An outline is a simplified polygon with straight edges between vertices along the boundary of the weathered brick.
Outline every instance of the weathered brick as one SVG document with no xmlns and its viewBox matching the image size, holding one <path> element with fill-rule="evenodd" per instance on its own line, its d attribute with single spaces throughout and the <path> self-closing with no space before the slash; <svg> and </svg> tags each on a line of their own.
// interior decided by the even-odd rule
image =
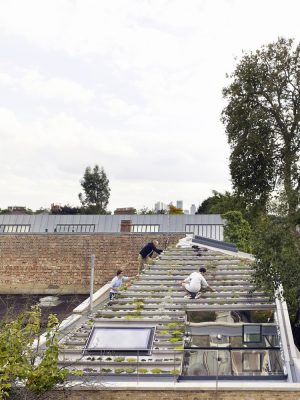
<svg viewBox="0 0 300 400">
<path fill-rule="evenodd" d="M 137 273 L 137 258 L 139 251 L 144 244 L 154 239 L 158 240 L 162 249 L 168 237 L 170 244 L 175 243 L 182 237 L 183 233 L 167 234 L 123 234 L 25 234 L 11 235 L 0 235 L 0 293 L 89 293 L 90 267 L 90 256 L 95 253 L 95 290 L 110 280 L 114 276 L 117 269 L 124 268 L 127 275 L 132 276 Z"/>
<path fill-rule="evenodd" d="M 238 389 L 234 391 L 226 391 L 218 390 L 218 392 L 211 390 L 204 391 L 190 390 L 162 390 L 158 391 L 150 390 L 98 390 L 76 390 L 65 393 L 54 393 L 55 400 L 100 400 L 125 400 L 129 399 L 134 400 L 157 400 L 159 397 L 159 400 L 212 400 L 216 399 L 221 400 L 272 400 L 276 399 L 281 400 L 300 400 L 300 391 L 285 391 L 259 390 L 255 391 L 251 390 L 240 390 Z"/>
</svg>

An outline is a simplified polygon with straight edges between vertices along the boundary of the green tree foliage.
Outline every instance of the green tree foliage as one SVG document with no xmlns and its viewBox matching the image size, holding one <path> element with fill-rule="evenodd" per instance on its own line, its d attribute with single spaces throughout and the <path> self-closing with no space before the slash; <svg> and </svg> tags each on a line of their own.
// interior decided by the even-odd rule
<svg viewBox="0 0 300 400">
<path fill-rule="evenodd" d="M 177 207 L 171 204 L 169 206 L 169 214 L 180 215 L 184 214 L 183 213 L 183 210 L 181 208 L 177 208 Z"/>
<path fill-rule="evenodd" d="M 69 372 L 67 369 L 60 369 L 58 366 L 58 355 L 59 351 L 58 338 L 58 321 L 55 315 L 49 315 L 46 333 L 46 341 L 44 353 L 40 353 L 39 342 L 39 338 L 41 334 L 41 311 L 36 305 L 29 310 L 23 313 L 16 319 L 0 326 L 0 399 L 4 399 L 9 396 L 13 398 L 13 394 L 16 390 L 20 394 L 15 398 L 24 399 L 38 398 L 38 394 L 46 392 L 50 390 L 57 384 L 63 382 Z M 16 387 L 16 381 L 23 385 Z"/>
<path fill-rule="evenodd" d="M 230 76 L 232 83 L 222 91 L 228 103 L 222 114 L 222 119 L 225 125 L 229 143 L 231 147 L 230 166 L 231 175 L 234 188 L 240 195 L 244 197 L 247 203 L 265 213 L 267 203 L 275 189 L 283 190 L 287 201 L 288 216 L 293 216 L 299 203 L 300 176 L 299 158 L 300 154 L 300 44 L 294 46 L 293 41 L 280 38 L 276 42 L 262 47 L 258 50 L 244 55 Z"/>
<path fill-rule="evenodd" d="M 161 210 L 149 209 L 148 207 L 144 207 L 139 210 L 138 210 L 137 214 L 144 215 L 152 215 L 161 214 L 163 215 L 168 214 L 168 210 L 163 209 Z"/>
<path fill-rule="evenodd" d="M 222 214 L 222 218 L 226 220 L 226 223 L 224 229 L 224 239 L 226 242 L 233 243 L 237 246 L 240 251 L 251 252 L 250 240 L 251 234 L 251 229 L 249 224 L 243 217 L 241 212 L 237 211 L 229 211 L 229 212 Z"/>
<path fill-rule="evenodd" d="M 106 210 L 108 203 L 110 194 L 109 181 L 103 168 L 104 167 L 99 168 L 96 164 L 92 170 L 89 165 L 86 169 L 83 178 L 80 182 L 84 192 L 84 196 L 81 192 L 78 196 L 81 203 L 86 213 L 93 214 L 91 213 L 100 214 L 107 214 Z"/>
<path fill-rule="evenodd" d="M 140 210 L 138 210 L 137 214 L 144 215 L 151 215 L 155 214 L 155 211 L 152 209 L 147 208 L 149 207 L 145 207 L 141 208 Z"/>
<path fill-rule="evenodd" d="M 56 215 L 76 215 L 81 213 L 81 208 L 79 207 L 73 207 L 68 204 L 62 206 L 56 207 L 52 209 L 51 210 L 51 214 Z"/>
<path fill-rule="evenodd" d="M 227 191 L 223 194 L 215 190 L 212 190 L 213 195 L 204 200 L 199 207 L 196 214 L 222 214 L 229 211 L 245 211 L 245 209 L 242 200 L 238 196 Z"/>
<path fill-rule="evenodd" d="M 291 229 L 288 219 L 270 218 L 264 218 L 256 229 L 252 239 L 253 253 L 257 259 L 254 265 L 254 275 L 253 277 L 256 287 L 262 289 L 272 297 L 274 296 L 274 292 L 280 289 L 282 283 L 283 291 L 283 295 L 288 304 L 290 316 L 294 317 L 300 305 L 300 288 L 299 284 L 300 280 L 300 239 L 294 229 Z M 280 290 L 276 295 L 281 296 Z"/>
</svg>

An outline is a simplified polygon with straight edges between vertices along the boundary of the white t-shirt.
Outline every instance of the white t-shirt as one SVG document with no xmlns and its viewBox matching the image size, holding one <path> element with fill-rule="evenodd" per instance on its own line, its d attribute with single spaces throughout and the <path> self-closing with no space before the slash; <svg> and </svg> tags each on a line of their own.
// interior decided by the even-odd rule
<svg viewBox="0 0 300 400">
<path fill-rule="evenodd" d="M 189 277 L 184 280 L 184 282 L 187 282 L 188 290 L 192 292 L 196 292 L 200 291 L 201 288 L 206 288 L 209 286 L 206 280 L 200 272 L 194 272 L 190 274 Z"/>
<path fill-rule="evenodd" d="M 110 286 L 111 286 L 111 290 L 109 290 L 113 293 L 117 293 L 117 289 L 122 285 L 123 281 L 127 281 L 129 278 L 127 276 L 123 276 L 120 278 L 117 276 L 115 276 L 112 280 Z"/>
</svg>

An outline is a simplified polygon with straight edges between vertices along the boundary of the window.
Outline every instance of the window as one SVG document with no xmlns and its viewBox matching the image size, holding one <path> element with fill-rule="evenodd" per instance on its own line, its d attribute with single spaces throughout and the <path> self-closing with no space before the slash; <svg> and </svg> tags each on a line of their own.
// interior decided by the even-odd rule
<svg viewBox="0 0 300 400">
<path fill-rule="evenodd" d="M 243 325 L 243 342 L 246 343 L 261 343 L 262 339 L 262 326 L 260 325 Z"/>
<path fill-rule="evenodd" d="M 81 232 L 95 232 L 95 224 L 57 224 L 55 230 L 53 231 L 58 232 L 74 233 Z"/>
<path fill-rule="evenodd" d="M 160 226 L 159 224 L 133 224 L 131 228 L 131 232 L 137 233 L 152 232 L 159 232 Z"/>
<path fill-rule="evenodd" d="M 213 239 L 219 240 L 223 240 L 223 225 L 214 225 L 194 224 L 186 224 L 185 227 L 185 232 L 188 233 L 192 233 L 195 235 L 197 235 Z"/>
<path fill-rule="evenodd" d="M 108 327 L 94 327 L 89 337 L 84 351 L 89 353 L 98 352 L 121 352 L 126 353 L 139 352 L 139 354 L 149 354 L 150 350 L 151 350 L 155 328 L 136 328 L 114 327 L 116 328 Z"/>
<path fill-rule="evenodd" d="M 262 370 L 262 353 L 260 352 L 243 352 L 242 355 L 242 364 L 243 372 L 261 372 Z"/>
<path fill-rule="evenodd" d="M 9 225 L 0 225 L 0 233 L 25 233 L 30 231 L 31 225 L 23 225 L 11 224 Z"/>
</svg>

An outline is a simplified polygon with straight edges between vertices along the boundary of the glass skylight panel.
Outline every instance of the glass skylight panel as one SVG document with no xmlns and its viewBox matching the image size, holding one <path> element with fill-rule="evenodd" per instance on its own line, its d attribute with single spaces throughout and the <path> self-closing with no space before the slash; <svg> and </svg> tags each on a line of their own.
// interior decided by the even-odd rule
<svg viewBox="0 0 300 400">
<path fill-rule="evenodd" d="M 243 372 L 261 372 L 262 370 L 262 355 L 264 355 L 260 352 L 243 352 L 242 355 L 242 364 Z"/>
<path fill-rule="evenodd" d="M 131 228 L 131 231 L 135 233 L 156 232 L 159 232 L 160 225 L 158 224 L 133 224 Z"/>
<path fill-rule="evenodd" d="M 260 325 L 243 325 L 243 342 L 246 343 L 261 343 L 262 339 L 262 326 Z"/>
<path fill-rule="evenodd" d="M 124 328 L 120 327 L 116 328 L 94 327 L 88 340 L 86 348 L 87 351 L 134 351 L 148 351 L 152 344 L 153 334 L 154 328 Z"/>
<path fill-rule="evenodd" d="M 1 225 L 0 228 L 0 232 L 9 233 L 18 233 L 29 232 L 30 230 L 30 225 L 23 225 L 12 224 L 8 225 Z"/>
<path fill-rule="evenodd" d="M 83 232 L 94 232 L 95 230 L 95 224 L 57 224 L 55 230 L 55 232 L 66 232 L 70 233 Z"/>
</svg>

